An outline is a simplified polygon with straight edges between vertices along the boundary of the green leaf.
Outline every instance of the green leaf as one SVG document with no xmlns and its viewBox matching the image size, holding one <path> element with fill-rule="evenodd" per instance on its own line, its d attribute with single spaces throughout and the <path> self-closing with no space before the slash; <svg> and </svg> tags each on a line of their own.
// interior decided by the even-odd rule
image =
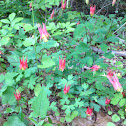
<svg viewBox="0 0 126 126">
<path fill-rule="evenodd" d="M 117 126 L 111 122 L 109 122 L 108 121 L 107 126 Z"/>
<path fill-rule="evenodd" d="M 73 119 L 78 116 L 78 111 L 73 111 L 71 115 Z"/>
<path fill-rule="evenodd" d="M 54 126 L 51 124 L 44 124 L 44 126 Z"/>
<path fill-rule="evenodd" d="M 108 46 L 104 43 L 103 42 L 100 46 L 102 51 L 106 52 L 108 50 Z"/>
<path fill-rule="evenodd" d="M 6 36 L 4 37 L 0 40 L 0 45 L 7 45 L 10 39 L 10 38 Z"/>
<path fill-rule="evenodd" d="M 126 104 L 126 100 L 124 98 L 120 100 L 122 101 L 119 102 L 119 106 L 121 107 L 125 105 Z"/>
<path fill-rule="evenodd" d="M 120 99 L 117 97 L 116 99 L 115 97 L 111 99 L 111 104 L 116 105 L 117 105 Z"/>
<path fill-rule="evenodd" d="M 65 120 L 64 117 L 61 117 L 60 120 L 60 122 L 64 123 Z"/>
<path fill-rule="evenodd" d="M 108 114 L 111 115 L 112 113 L 112 111 L 108 111 Z"/>
<path fill-rule="evenodd" d="M 50 106 L 50 110 L 51 109 L 55 112 L 56 112 L 58 108 L 56 106 L 56 102 L 52 102 Z"/>
<path fill-rule="evenodd" d="M 2 73 L 0 76 L 0 84 L 5 78 L 5 77 Z"/>
<path fill-rule="evenodd" d="M 15 13 L 11 13 L 9 16 L 9 19 L 12 23 L 12 21 L 14 18 L 16 14 Z"/>
<path fill-rule="evenodd" d="M 3 124 L 3 126 L 27 126 L 16 116 L 9 116 L 8 121 Z"/>
<path fill-rule="evenodd" d="M 101 107 L 97 104 L 93 103 L 89 104 L 92 106 L 90 107 L 93 107 L 96 112 L 99 112 Z"/>
<path fill-rule="evenodd" d="M 49 99 L 48 101 L 46 90 L 44 86 L 43 86 L 40 93 L 39 93 L 38 97 L 36 97 L 34 101 L 32 103 L 32 107 L 33 111 L 37 116 L 41 116 L 41 118 L 45 118 L 47 113 L 47 111 L 49 107 Z"/>
<path fill-rule="evenodd" d="M 5 90 L 7 91 L 4 91 L 3 95 L 2 93 L 2 104 L 8 104 L 13 105 L 14 104 L 16 100 L 14 94 L 15 90 L 13 89 L 15 88 L 9 87 Z"/>
<path fill-rule="evenodd" d="M 24 28 L 26 32 L 32 30 L 33 28 L 30 24 L 26 24 L 25 23 Z"/>
<path fill-rule="evenodd" d="M 43 65 L 38 65 L 38 68 L 47 68 L 51 67 L 55 65 L 55 62 L 48 56 L 45 57 L 44 55 L 41 62 Z"/>
<path fill-rule="evenodd" d="M 102 97 L 98 99 L 97 103 L 98 103 L 103 106 L 105 106 L 105 98 L 102 98 Z"/>
<path fill-rule="evenodd" d="M 6 23 L 9 24 L 11 22 L 7 19 L 3 19 L 1 20 L 0 20 L 2 23 Z"/>
<path fill-rule="evenodd" d="M 118 122 L 120 119 L 120 117 L 116 114 L 115 113 L 112 117 L 112 121 L 114 122 Z"/>
<path fill-rule="evenodd" d="M 17 17 L 19 18 L 15 18 L 12 22 L 14 24 L 21 21 L 22 20 L 24 19 L 21 17 Z"/>
<path fill-rule="evenodd" d="M 41 90 L 41 85 L 39 84 L 37 84 L 34 89 L 35 95 L 36 96 L 38 96 Z"/>
<path fill-rule="evenodd" d="M 65 118 L 66 122 L 71 122 L 73 119 L 71 115 L 66 115 Z"/>
<path fill-rule="evenodd" d="M 125 126 L 126 124 L 126 118 L 123 123 Z"/>
<path fill-rule="evenodd" d="M 26 38 L 24 42 L 23 41 L 24 46 L 27 46 L 25 47 L 30 46 L 35 44 L 35 39 L 31 37 L 30 38 Z"/>
<path fill-rule="evenodd" d="M 118 113 L 122 116 L 124 116 L 124 111 L 123 110 L 119 110 Z"/>
</svg>

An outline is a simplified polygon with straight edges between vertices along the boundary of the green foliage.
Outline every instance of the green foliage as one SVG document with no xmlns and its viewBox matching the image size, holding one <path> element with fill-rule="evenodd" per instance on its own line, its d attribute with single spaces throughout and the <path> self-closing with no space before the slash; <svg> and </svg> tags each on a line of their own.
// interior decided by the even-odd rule
<svg viewBox="0 0 126 126">
<path fill-rule="evenodd" d="M 85 118 L 87 117 L 86 111 L 88 106 L 98 113 L 102 107 L 114 105 L 119 107 L 118 112 L 108 111 L 108 114 L 112 116 L 112 121 L 116 122 L 120 121 L 126 124 L 125 116 L 126 116 L 125 110 L 126 106 L 126 97 L 121 94 L 121 92 L 116 92 L 106 76 L 111 68 L 116 74 L 125 93 L 126 88 L 124 75 L 126 74 L 124 57 L 119 57 L 111 53 L 111 50 L 118 51 L 125 50 L 124 35 L 121 34 L 125 32 L 125 26 L 126 16 L 122 17 L 118 17 L 117 14 L 112 14 L 107 16 L 101 15 L 102 9 L 96 15 L 90 16 L 86 9 L 89 10 L 89 7 L 84 4 L 85 8 L 84 13 L 71 10 L 71 6 L 70 1 L 67 1 L 67 7 L 63 10 L 60 6 L 61 0 L 36 0 L 30 1 L 8 0 L 6 1 L 0 1 L 0 44 L 0 71 L 4 72 L 0 76 L 0 82 L 2 86 L 0 91 L 0 95 L 2 99 L 2 104 L 7 104 L 6 109 L 1 114 L 5 114 L 6 119 L 8 117 L 8 121 L 3 124 L 5 126 L 26 125 L 28 124 L 24 117 L 28 118 L 35 126 L 52 126 L 53 124 L 49 114 L 47 117 L 47 112 L 51 110 L 51 111 L 55 112 L 55 116 L 60 116 L 62 110 L 64 116 L 60 120 L 62 123 L 67 122 L 72 122 L 73 119 L 78 116 Z M 63 72 L 59 70 L 59 57 L 65 58 L 66 62 L 64 71 Z M 46 29 L 50 36 L 46 36 L 46 31 L 38 31 L 38 23 L 45 23 Z M 27 63 L 28 67 L 24 70 L 20 70 L 20 66 L 24 66 L 25 64 L 19 62 L 24 56 L 24 62 L 27 56 Z M 21 94 L 21 100 L 16 101 L 14 94 L 17 88 Z M 96 71 L 91 71 L 90 67 L 95 65 L 99 65 L 100 69 Z M 109 105 L 105 104 L 106 97 L 112 100 Z M 65 85 L 70 88 L 65 95 L 64 92 Z M 50 18 L 53 8 L 55 12 L 53 19 Z M 107 126 L 114 126 L 115 124 L 111 122 L 108 122 Z M 94 46 L 97 50 L 101 49 L 102 53 L 93 50 Z M 48 39 L 48 41 L 44 43 L 44 39 Z M 12 115 L 16 112 L 19 115 Z M 8 113 L 12 116 L 7 117 Z M 28 113 L 22 113 L 28 110 Z M 32 3 L 32 7 L 28 6 Z M 80 21 L 79 25 L 76 24 Z"/>
<path fill-rule="evenodd" d="M 48 108 L 49 110 L 49 101 L 47 97 L 47 94 L 45 90 L 45 87 L 43 86 L 39 94 L 34 100 L 32 103 L 32 106 L 33 112 L 36 116 L 40 116 L 41 118 L 45 118 L 45 117 L 47 113 Z"/>
<path fill-rule="evenodd" d="M 4 126 L 27 126 L 16 116 L 11 116 L 7 119 L 9 120 L 2 125 Z"/>
<path fill-rule="evenodd" d="M 112 117 L 112 121 L 114 122 L 118 122 L 120 119 L 120 117 L 116 114 L 115 113 Z"/>
</svg>

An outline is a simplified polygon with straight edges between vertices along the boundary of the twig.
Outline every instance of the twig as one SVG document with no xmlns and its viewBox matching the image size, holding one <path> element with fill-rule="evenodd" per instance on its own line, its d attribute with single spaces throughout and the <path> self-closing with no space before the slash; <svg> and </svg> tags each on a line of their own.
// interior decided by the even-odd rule
<svg viewBox="0 0 126 126">
<path fill-rule="evenodd" d="M 96 14 L 97 14 L 104 8 L 109 5 L 112 5 L 110 4 L 112 3 L 108 4 L 107 5 L 102 7 Z"/>
<path fill-rule="evenodd" d="M 117 32 L 119 30 L 125 25 L 126 25 L 126 21 L 121 27 L 116 30 L 113 34 Z"/>
<path fill-rule="evenodd" d="M 121 56 L 126 57 L 126 51 L 116 51 L 110 50 L 111 52 L 111 54 L 113 54 Z M 103 52 L 102 50 L 95 47 L 92 47 L 91 45 L 91 47 L 94 52 L 98 52 L 104 54 L 104 50 Z M 108 50 L 107 52 L 109 52 Z"/>
</svg>

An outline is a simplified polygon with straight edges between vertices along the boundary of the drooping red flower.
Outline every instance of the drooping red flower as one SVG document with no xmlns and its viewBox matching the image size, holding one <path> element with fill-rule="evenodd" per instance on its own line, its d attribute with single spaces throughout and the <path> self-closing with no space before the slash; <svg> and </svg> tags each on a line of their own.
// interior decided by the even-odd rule
<svg viewBox="0 0 126 126">
<path fill-rule="evenodd" d="M 122 92 L 123 97 L 125 97 L 125 92 Z"/>
<path fill-rule="evenodd" d="M 53 19 L 55 11 L 54 12 L 54 8 L 51 14 L 50 18 Z"/>
<path fill-rule="evenodd" d="M 114 6 L 116 2 L 116 0 L 113 0 L 112 2 L 112 6 Z"/>
<path fill-rule="evenodd" d="M 20 61 L 20 71 L 21 69 L 24 70 L 27 68 L 28 68 L 27 59 L 27 57 L 25 61 L 24 60 L 24 55 L 21 62 L 21 58 Z"/>
<path fill-rule="evenodd" d="M 101 67 L 99 65 L 95 65 L 90 68 L 88 68 L 93 70 L 91 71 L 99 71 L 97 70 Z"/>
<path fill-rule="evenodd" d="M 120 91 L 122 90 L 122 87 L 120 83 L 119 84 L 119 80 L 115 73 L 116 72 L 113 72 L 113 76 L 107 76 L 109 75 L 106 76 L 110 82 L 113 86 L 115 90 Z"/>
<path fill-rule="evenodd" d="M 19 91 L 17 89 L 16 91 L 16 95 L 14 92 L 14 95 L 17 101 L 19 101 L 21 99 L 21 95 Z"/>
<path fill-rule="evenodd" d="M 89 105 L 86 111 L 86 114 L 91 116 L 92 114 L 93 109 L 91 108 L 89 108 Z"/>
<path fill-rule="evenodd" d="M 63 72 L 65 68 L 65 65 L 66 61 L 64 56 L 64 59 L 60 59 L 60 56 L 59 58 L 59 70 L 61 70 Z"/>
<path fill-rule="evenodd" d="M 63 4 L 63 0 L 61 0 L 61 8 L 65 10 L 66 6 L 66 0 L 65 1 Z"/>
<path fill-rule="evenodd" d="M 30 3 L 29 7 L 32 8 L 32 3 Z"/>
<path fill-rule="evenodd" d="M 47 42 L 49 38 L 50 34 L 47 32 L 46 27 L 44 23 L 42 23 L 43 25 L 43 29 L 42 27 L 39 23 L 38 29 L 40 34 L 40 40 L 43 39 L 45 43 L 46 42 Z"/>
<path fill-rule="evenodd" d="M 92 6 L 94 5 L 90 6 L 90 15 L 93 16 L 95 12 L 96 5 Z"/>
<path fill-rule="evenodd" d="M 64 94 L 67 94 L 69 92 L 70 88 L 70 86 L 66 87 L 66 84 L 63 91 L 64 91 Z"/>
<path fill-rule="evenodd" d="M 23 24 L 23 28 L 25 32 L 24 25 L 26 24 Z"/>
<path fill-rule="evenodd" d="M 109 105 L 108 104 L 110 103 L 111 99 L 106 98 L 105 104 Z"/>
<path fill-rule="evenodd" d="M 110 70 L 109 71 L 107 74 L 108 77 L 112 78 L 113 76 L 113 72 L 114 71 Z"/>
<path fill-rule="evenodd" d="M 77 24 L 78 26 L 80 23 L 80 21 L 78 21 Z"/>
</svg>

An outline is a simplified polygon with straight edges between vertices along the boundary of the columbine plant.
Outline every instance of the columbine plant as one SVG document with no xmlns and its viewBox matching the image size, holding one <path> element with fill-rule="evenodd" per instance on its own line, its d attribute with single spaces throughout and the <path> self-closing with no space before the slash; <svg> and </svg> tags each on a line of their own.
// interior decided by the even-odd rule
<svg viewBox="0 0 126 126">
<path fill-rule="evenodd" d="M 86 111 L 86 114 L 89 116 L 93 115 L 92 114 L 93 109 L 91 108 L 89 108 L 89 105 Z"/>
<path fill-rule="evenodd" d="M 115 90 L 120 91 L 122 91 L 122 87 L 120 83 L 119 84 L 119 80 L 116 75 L 114 71 L 112 75 L 112 73 L 108 73 L 108 75 L 106 76 L 110 82 L 113 86 Z M 113 77 L 113 75 L 114 75 L 114 76 Z"/>
<path fill-rule="evenodd" d="M 55 11 L 54 12 L 54 8 L 51 14 L 50 18 L 53 19 Z"/>
<path fill-rule="evenodd" d="M 66 84 L 63 91 L 64 91 L 64 94 L 67 94 L 69 92 L 70 88 L 70 86 L 66 87 Z"/>
<path fill-rule="evenodd" d="M 93 16 L 95 12 L 96 5 L 93 6 L 92 4 L 90 7 L 90 15 Z"/>
<path fill-rule="evenodd" d="M 44 42 L 47 42 L 49 38 L 50 34 L 47 32 L 46 27 L 44 23 L 42 23 L 43 25 L 43 29 L 42 27 L 39 23 L 38 29 L 40 34 L 40 41 L 42 38 Z"/>
<path fill-rule="evenodd" d="M 14 94 L 15 97 L 18 102 L 21 98 L 21 95 L 19 91 L 17 90 L 16 89 L 16 94 Z"/>
<path fill-rule="evenodd" d="M 60 56 L 59 59 L 59 71 L 60 69 L 63 73 L 63 70 L 64 72 L 66 61 L 64 56 L 64 59 L 60 59 Z"/>
<path fill-rule="evenodd" d="M 66 0 L 65 1 L 63 4 L 63 0 L 61 0 L 61 8 L 65 10 L 66 6 Z"/>
<path fill-rule="evenodd" d="M 24 55 L 21 62 L 21 58 L 20 61 L 20 71 L 21 69 L 24 70 L 27 68 L 28 68 L 27 59 L 27 57 L 25 61 L 24 60 Z"/>
</svg>

